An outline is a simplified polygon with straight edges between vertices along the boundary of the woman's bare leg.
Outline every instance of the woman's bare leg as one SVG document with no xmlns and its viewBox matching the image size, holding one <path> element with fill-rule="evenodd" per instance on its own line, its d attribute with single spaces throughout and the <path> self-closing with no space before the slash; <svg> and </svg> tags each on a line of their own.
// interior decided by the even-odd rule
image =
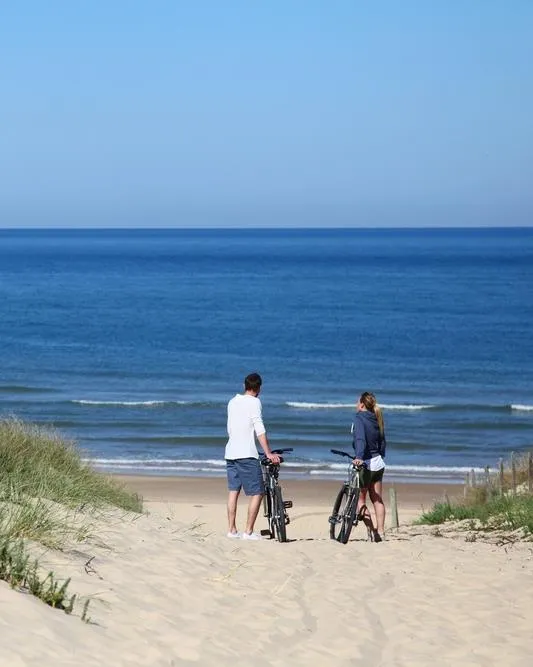
<svg viewBox="0 0 533 667">
<path fill-rule="evenodd" d="M 377 532 L 382 536 L 384 532 L 385 516 L 385 506 L 382 497 L 382 482 L 378 481 L 370 484 L 369 491 L 370 498 L 372 502 L 376 516 L 376 520 Z"/>
<path fill-rule="evenodd" d="M 373 540 L 375 529 L 371 514 L 366 504 L 366 498 L 368 489 L 362 487 L 360 494 L 357 507 L 357 517 L 362 520 L 366 527 L 368 533 L 369 539 Z"/>
<path fill-rule="evenodd" d="M 357 506 L 357 514 L 359 514 L 361 507 L 366 504 L 366 498 L 368 489 L 366 488 L 361 488 Z"/>
</svg>

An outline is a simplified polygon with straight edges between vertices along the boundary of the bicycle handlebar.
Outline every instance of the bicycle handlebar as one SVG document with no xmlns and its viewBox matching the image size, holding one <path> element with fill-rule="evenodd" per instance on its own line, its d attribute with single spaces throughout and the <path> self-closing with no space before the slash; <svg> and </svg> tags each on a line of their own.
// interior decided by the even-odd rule
<svg viewBox="0 0 533 667">
<path fill-rule="evenodd" d="M 352 464 L 355 457 L 355 454 L 351 454 L 340 450 L 332 449 L 331 448 L 331 453 L 341 456 L 346 457 L 352 460 Z M 359 470 L 363 468 L 365 466 L 361 465 L 357 466 L 354 463 L 353 466 Z"/>
<path fill-rule="evenodd" d="M 280 463 L 283 463 L 284 461 L 283 457 L 280 455 L 286 452 L 292 452 L 294 448 L 285 448 L 283 449 L 279 449 L 271 450 L 272 455 L 273 454 L 278 454 L 280 457 Z M 261 464 L 264 465 L 270 465 L 274 466 L 279 464 L 272 463 L 266 456 L 262 456 L 261 459 Z"/>
<path fill-rule="evenodd" d="M 331 448 L 331 453 L 349 458 L 353 460 L 355 458 L 355 454 L 351 454 L 340 450 L 332 449 Z"/>
<path fill-rule="evenodd" d="M 260 463 L 265 466 L 275 466 L 280 465 L 270 461 L 267 457 L 262 457 Z M 280 455 L 280 464 L 284 462 L 283 456 L 282 458 Z"/>
</svg>

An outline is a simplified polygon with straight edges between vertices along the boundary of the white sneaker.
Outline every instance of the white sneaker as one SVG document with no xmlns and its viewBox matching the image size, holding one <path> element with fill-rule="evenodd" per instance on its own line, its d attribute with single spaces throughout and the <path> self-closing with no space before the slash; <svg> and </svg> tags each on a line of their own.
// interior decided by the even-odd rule
<svg viewBox="0 0 533 667">
<path fill-rule="evenodd" d="M 245 540 L 253 540 L 257 541 L 258 540 L 262 540 L 262 536 L 258 534 L 253 532 L 252 533 L 248 533 L 244 532 L 242 535 L 242 539 Z"/>
<path fill-rule="evenodd" d="M 242 535 L 241 533 L 237 531 L 238 532 L 229 532 L 227 533 L 227 537 L 231 539 L 239 539 L 243 536 Z"/>
</svg>

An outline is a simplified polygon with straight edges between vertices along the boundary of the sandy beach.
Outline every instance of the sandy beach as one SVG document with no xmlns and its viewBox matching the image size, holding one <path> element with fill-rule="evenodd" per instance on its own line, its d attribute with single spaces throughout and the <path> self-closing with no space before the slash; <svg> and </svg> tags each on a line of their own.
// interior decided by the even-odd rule
<svg viewBox="0 0 533 667">
<path fill-rule="evenodd" d="M 461 488 L 423 485 L 396 485 L 401 525 L 399 531 L 389 531 L 385 543 L 369 543 L 363 528 L 358 526 L 346 547 L 328 539 L 327 519 L 339 482 L 283 482 L 285 497 L 294 500 L 286 545 L 267 540 L 254 543 L 226 539 L 224 479 L 125 477 L 121 480 L 145 497 L 145 515 L 133 516 L 115 512 L 96 521 L 89 541 L 62 552 L 35 550 L 43 565 L 61 576 L 71 576 L 71 591 L 90 597 L 89 624 L 81 622 L 79 613 L 70 617 L 0 583 L 1 626 L 0 664 L 8 666 L 66 666 L 277 665 L 366 665 L 373 666 L 480 665 L 526 666 L 531 665 L 533 612 L 530 593 L 533 582 L 533 549 L 527 543 L 499 546 L 472 539 L 468 533 L 454 539 L 435 536 L 435 530 L 414 530 L 404 527 L 435 499 L 461 492 Z M 242 527 L 245 504 L 239 513 Z M 256 528 L 265 527 L 261 516 Z"/>
</svg>

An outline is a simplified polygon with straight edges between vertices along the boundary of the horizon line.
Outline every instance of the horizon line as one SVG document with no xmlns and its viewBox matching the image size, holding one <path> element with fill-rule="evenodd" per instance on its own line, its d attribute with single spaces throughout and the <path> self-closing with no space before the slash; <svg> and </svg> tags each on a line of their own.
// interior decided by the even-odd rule
<svg viewBox="0 0 533 667">
<path fill-rule="evenodd" d="M 199 225 L 191 226 L 80 226 L 16 226 L 6 227 L 0 226 L 0 231 L 140 231 L 196 231 L 200 230 L 207 231 L 269 231 L 276 230 L 299 231 L 327 230 L 332 231 L 360 230 L 364 231 L 429 230 L 465 230 L 504 229 L 508 230 L 517 229 L 533 229 L 533 221 L 530 225 L 432 225 L 363 226 L 348 225 L 334 226 L 322 226 L 318 225 L 304 226 L 277 226 L 269 225 L 247 226 L 238 225 L 218 226 Z"/>
</svg>

